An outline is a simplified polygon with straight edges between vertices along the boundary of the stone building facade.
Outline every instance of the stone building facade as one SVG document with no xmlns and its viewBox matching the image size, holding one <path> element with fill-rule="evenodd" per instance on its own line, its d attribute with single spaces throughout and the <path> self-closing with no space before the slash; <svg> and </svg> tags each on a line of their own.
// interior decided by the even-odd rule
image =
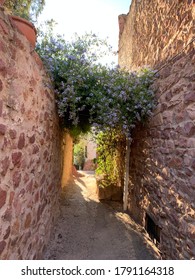
<svg viewBox="0 0 195 280">
<path fill-rule="evenodd" d="M 130 163 L 129 193 L 128 198 L 128 210 L 135 219 L 146 228 L 159 247 L 162 253 L 162 258 L 169 259 L 195 259 L 195 51 L 194 47 L 195 39 L 195 6 L 193 0 L 171 0 L 167 1 L 159 0 L 133 0 L 128 14 L 119 16 L 119 65 L 130 70 L 136 70 L 140 67 L 148 66 L 159 71 L 153 86 L 156 92 L 157 106 L 152 117 L 147 125 L 139 127 L 133 134 L 133 142 L 131 146 Z"/>
<path fill-rule="evenodd" d="M 61 157 L 62 137 L 55 105 L 54 93 L 47 87 L 48 79 L 43 68 L 42 63 L 32 47 L 24 36 L 18 32 L 2 9 L 0 11 L 0 259 L 40 259 L 45 245 L 47 244 L 53 224 L 59 212 L 59 196 L 61 184 L 62 161 Z"/>
</svg>

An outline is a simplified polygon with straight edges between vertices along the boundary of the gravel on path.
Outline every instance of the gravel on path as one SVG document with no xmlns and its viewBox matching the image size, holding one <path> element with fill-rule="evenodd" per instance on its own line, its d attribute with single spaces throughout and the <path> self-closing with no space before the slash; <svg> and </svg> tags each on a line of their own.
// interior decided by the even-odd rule
<svg viewBox="0 0 195 280">
<path fill-rule="evenodd" d="M 81 172 L 79 177 L 74 177 L 74 180 L 64 189 L 61 199 L 61 214 L 55 226 L 53 234 L 44 254 L 44 259 L 55 260 L 130 260 L 147 260 L 158 259 L 159 257 L 157 252 L 142 228 L 135 223 L 126 213 L 123 213 L 121 205 L 115 202 L 111 202 L 103 203 L 98 200 L 96 192 L 96 181 L 93 174 L 86 172 Z"/>
</svg>

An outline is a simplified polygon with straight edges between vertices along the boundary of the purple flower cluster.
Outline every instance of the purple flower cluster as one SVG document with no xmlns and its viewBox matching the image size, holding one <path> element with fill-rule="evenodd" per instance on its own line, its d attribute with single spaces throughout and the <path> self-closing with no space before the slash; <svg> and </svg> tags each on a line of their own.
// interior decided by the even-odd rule
<svg viewBox="0 0 195 280">
<path fill-rule="evenodd" d="M 55 91 L 59 115 L 63 122 L 64 127 L 71 129 L 79 128 L 79 131 L 84 131 L 91 126 L 95 126 L 97 130 L 116 129 L 120 131 L 128 137 L 130 137 L 131 131 L 137 123 L 146 120 L 152 113 L 154 106 L 154 94 L 150 87 L 154 74 L 151 70 L 145 69 L 138 73 L 133 72 L 129 73 L 118 66 L 114 68 L 102 65 L 97 62 L 98 58 L 101 57 L 101 52 L 103 41 L 99 40 L 94 34 L 88 34 L 84 37 L 77 36 L 74 41 L 68 42 L 59 37 L 57 39 L 52 37 L 48 38 L 40 43 L 39 52 L 44 61 L 49 73 L 50 73 Z M 96 47 L 99 46 L 99 54 Z"/>
</svg>

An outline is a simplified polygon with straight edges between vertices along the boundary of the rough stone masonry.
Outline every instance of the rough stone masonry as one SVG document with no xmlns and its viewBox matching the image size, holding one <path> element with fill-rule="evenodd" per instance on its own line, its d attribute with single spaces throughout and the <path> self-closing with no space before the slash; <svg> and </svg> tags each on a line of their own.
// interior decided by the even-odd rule
<svg viewBox="0 0 195 280">
<path fill-rule="evenodd" d="M 54 220 L 58 213 L 58 203 L 60 187 L 61 169 L 61 133 L 55 106 L 54 94 L 46 85 L 48 81 L 41 62 L 39 58 L 26 39 L 23 35 L 19 33 L 2 10 L 0 10 L 0 259 L 40 259 L 45 245 L 48 241 Z"/>
<path fill-rule="evenodd" d="M 150 217 L 153 225 L 160 233 L 159 247 L 162 253 L 162 258 L 171 259 L 195 259 L 195 51 L 194 47 L 195 29 L 195 5 L 193 0 L 171 0 L 167 1 L 159 0 L 133 0 L 128 14 L 119 16 L 119 64 L 130 70 L 135 70 L 146 65 L 159 70 L 159 75 L 153 86 L 155 90 L 158 104 L 153 116 L 148 124 L 135 131 L 133 137 L 133 142 L 131 147 L 128 209 L 134 218 L 145 227 L 147 222 L 146 217 Z"/>
</svg>

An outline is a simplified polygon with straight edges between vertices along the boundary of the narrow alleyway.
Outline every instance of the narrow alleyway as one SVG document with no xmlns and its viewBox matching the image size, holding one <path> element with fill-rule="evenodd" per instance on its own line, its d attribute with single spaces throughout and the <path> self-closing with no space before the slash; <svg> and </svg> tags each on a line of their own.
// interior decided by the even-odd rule
<svg viewBox="0 0 195 280">
<path fill-rule="evenodd" d="M 44 256 L 45 259 L 72 260 L 76 259 L 80 260 L 85 259 L 95 260 L 102 259 L 106 259 L 110 260 L 115 259 L 134 259 L 136 260 L 143 259 L 147 260 L 156 258 L 153 248 L 146 236 L 143 234 L 143 230 L 132 221 L 127 214 L 121 212 L 121 206 L 117 203 L 105 203 L 99 202 L 96 194 L 95 179 L 93 175 L 82 172 L 82 176 L 75 178 L 73 182 L 66 188 L 61 200 L 61 215 L 57 223 L 52 237 Z"/>
</svg>

